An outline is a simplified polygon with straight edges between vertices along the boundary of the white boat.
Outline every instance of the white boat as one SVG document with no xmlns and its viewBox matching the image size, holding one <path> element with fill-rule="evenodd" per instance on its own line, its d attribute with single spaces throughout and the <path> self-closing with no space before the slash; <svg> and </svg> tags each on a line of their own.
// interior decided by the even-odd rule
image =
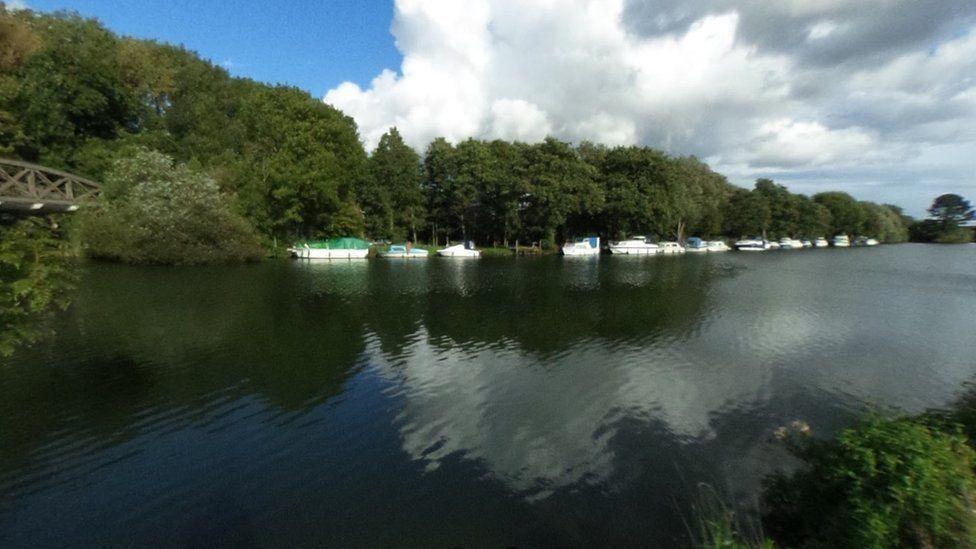
<svg viewBox="0 0 976 549">
<path fill-rule="evenodd" d="M 812 242 L 809 240 L 803 240 L 801 241 L 803 249 L 804 248 L 809 248 L 813 246 Z"/>
<path fill-rule="evenodd" d="M 850 247 L 851 243 L 849 237 L 846 235 L 835 235 L 832 240 L 832 245 L 835 247 Z"/>
<path fill-rule="evenodd" d="M 690 237 L 686 239 L 685 246 L 685 250 L 690 253 L 703 253 L 708 251 L 708 243 L 700 238 L 696 237 Z"/>
<path fill-rule="evenodd" d="M 337 238 L 324 241 L 309 241 L 297 243 L 287 250 L 295 257 L 301 259 L 362 259 L 367 257 L 369 250 L 369 243 L 356 238 Z"/>
<path fill-rule="evenodd" d="M 419 258 L 428 258 L 429 253 L 426 249 L 414 248 L 403 245 L 391 245 L 388 250 L 377 254 L 379 257 L 388 258 L 402 258 L 406 259 Z"/>
<path fill-rule="evenodd" d="M 780 248 L 780 244 L 776 241 L 767 241 L 768 250 L 769 249 L 778 249 Z"/>
<path fill-rule="evenodd" d="M 855 239 L 855 246 L 875 246 L 880 243 L 875 239 L 864 236 L 860 236 Z"/>
<path fill-rule="evenodd" d="M 437 254 L 444 257 L 462 257 L 473 258 L 480 257 L 480 251 L 475 249 L 473 243 L 470 241 L 467 242 L 447 247 L 437 251 Z"/>
<path fill-rule="evenodd" d="M 741 251 L 765 251 L 770 249 L 770 243 L 764 239 L 758 238 L 747 238 L 735 242 L 734 245 L 735 249 Z"/>
<path fill-rule="evenodd" d="M 684 246 L 677 242 L 665 241 L 667 242 L 661 242 L 658 244 L 661 254 L 681 254 L 687 252 Z"/>
<path fill-rule="evenodd" d="M 650 255 L 659 253 L 659 248 L 657 244 L 650 242 L 643 236 L 635 236 L 630 239 L 612 243 L 608 246 L 612 254 L 631 255 Z"/>
<path fill-rule="evenodd" d="M 787 237 L 782 237 L 779 242 L 779 247 L 782 249 L 800 249 L 804 247 L 802 241 L 794 239 Z"/>
<path fill-rule="evenodd" d="M 600 241 L 599 237 L 587 237 L 571 243 L 566 243 L 562 248 L 563 255 L 570 256 L 580 256 L 599 255 L 600 251 Z"/>
<path fill-rule="evenodd" d="M 813 246 L 817 248 L 825 248 L 829 246 L 829 243 L 825 237 L 819 237 L 813 242 Z"/>
<path fill-rule="evenodd" d="M 707 252 L 725 252 L 730 250 L 729 246 L 723 241 L 707 241 Z"/>
</svg>

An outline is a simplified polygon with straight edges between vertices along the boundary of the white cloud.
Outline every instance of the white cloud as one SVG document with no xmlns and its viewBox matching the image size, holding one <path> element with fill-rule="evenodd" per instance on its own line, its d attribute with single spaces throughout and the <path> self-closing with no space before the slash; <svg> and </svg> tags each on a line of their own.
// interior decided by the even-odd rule
<svg viewBox="0 0 976 549">
<path fill-rule="evenodd" d="M 5 4 L 7 9 L 10 11 L 18 11 L 30 9 L 26 2 L 22 0 L 8 0 Z"/>
<path fill-rule="evenodd" d="M 654 20 L 654 5 L 636 13 L 624 0 L 473 0 L 397 0 L 392 30 L 403 59 L 399 72 L 384 70 L 364 89 L 348 81 L 329 91 L 323 99 L 353 116 L 369 149 L 390 126 L 397 126 L 408 142 L 420 151 L 437 135 L 455 142 L 471 137 L 537 141 L 548 135 L 576 142 L 586 140 L 611 144 L 647 144 L 677 154 L 696 154 L 729 171 L 739 183 L 774 171 L 787 182 L 817 169 L 823 188 L 857 189 L 858 178 L 850 166 L 870 163 L 873 183 L 900 172 L 903 163 L 932 147 L 976 141 L 974 98 L 976 66 L 976 33 L 973 28 L 945 36 L 936 33 L 940 26 L 927 23 L 934 40 L 897 48 L 874 63 L 830 61 L 851 40 L 867 52 L 884 51 L 878 40 L 900 40 L 904 33 L 878 33 L 881 18 L 844 19 L 849 6 L 840 1 L 788 2 L 769 8 L 748 0 L 701 3 L 686 26 L 671 25 L 681 17 L 659 10 L 660 21 Z M 769 46 L 768 29 L 756 29 L 757 13 L 766 8 L 781 21 L 794 21 L 798 34 L 788 47 Z M 976 194 L 973 174 L 960 174 L 957 192 Z M 650 32 L 635 32 L 635 17 L 649 18 Z M 899 200 L 897 188 L 889 201 Z M 953 15 L 947 8 L 939 17 Z"/>
</svg>

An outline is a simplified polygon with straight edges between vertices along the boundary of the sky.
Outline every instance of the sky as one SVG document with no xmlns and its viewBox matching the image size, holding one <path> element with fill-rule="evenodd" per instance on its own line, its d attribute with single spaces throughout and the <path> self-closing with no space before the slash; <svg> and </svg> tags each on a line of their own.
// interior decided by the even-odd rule
<svg viewBox="0 0 976 549">
<path fill-rule="evenodd" d="M 240 76 L 299 86 L 356 118 L 363 143 L 371 149 L 390 126 L 396 126 L 419 152 L 437 135 L 455 142 L 470 137 L 537 141 L 548 135 L 574 142 L 585 140 L 613 145 L 646 144 L 676 155 L 697 155 L 736 184 L 747 186 L 757 177 L 770 177 L 799 193 L 844 189 L 860 199 L 897 204 L 919 217 L 935 196 L 951 191 L 976 200 L 976 0 L 550 0 L 261 1 L 187 1 L 25 0 L 33 10 L 71 9 L 96 17 L 117 33 L 183 44 Z"/>
</svg>

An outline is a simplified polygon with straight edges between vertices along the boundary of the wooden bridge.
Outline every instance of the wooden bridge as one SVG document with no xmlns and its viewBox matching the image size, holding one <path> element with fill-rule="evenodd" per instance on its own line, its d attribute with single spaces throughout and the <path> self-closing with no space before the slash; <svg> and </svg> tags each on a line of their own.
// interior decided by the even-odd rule
<svg viewBox="0 0 976 549">
<path fill-rule="evenodd" d="M 18 210 L 39 213 L 58 211 L 75 211 L 85 203 L 101 196 L 102 188 L 99 183 L 65 172 L 17 160 L 0 159 L 0 210 Z"/>
</svg>

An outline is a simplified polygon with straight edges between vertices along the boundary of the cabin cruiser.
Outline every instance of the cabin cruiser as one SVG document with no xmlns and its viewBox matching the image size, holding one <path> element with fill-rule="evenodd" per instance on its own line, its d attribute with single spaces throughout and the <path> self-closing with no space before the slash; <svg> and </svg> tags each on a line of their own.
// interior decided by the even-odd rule
<svg viewBox="0 0 976 549">
<path fill-rule="evenodd" d="M 362 259 L 367 257 L 369 250 L 370 244 L 364 240 L 346 237 L 327 240 L 306 241 L 296 243 L 287 250 L 295 257 L 302 259 Z"/>
<path fill-rule="evenodd" d="M 408 245 L 391 245 L 388 250 L 377 254 L 379 257 L 390 258 L 428 258 L 429 253 L 426 249 L 414 248 Z"/>
<path fill-rule="evenodd" d="M 832 240 L 832 245 L 835 247 L 850 247 L 851 243 L 849 237 L 846 235 L 835 235 Z"/>
<path fill-rule="evenodd" d="M 475 258 L 480 257 L 480 251 L 475 249 L 472 241 L 465 241 L 464 243 L 451 246 L 445 248 L 437 251 L 437 254 L 444 257 L 466 257 Z"/>
<path fill-rule="evenodd" d="M 661 242 L 658 244 L 661 254 L 678 254 L 685 253 L 686 249 L 680 243 L 676 242 L 666 241 L 668 242 Z"/>
<path fill-rule="evenodd" d="M 769 242 L 761 238 L 748 238 L 737 241 L 734 244 L 735 249 L 741 251 L 764 251 L 770 249 L 771 245 Z"/>
<path fill-rule="evenodd" d="M 855 246 L 874 246 L 878 245 L 878 240 L 864 236 L 860 236 L 855 239 Z"/>
<path fill-rule="evenodd" d="M 829 243 L 825 237 L 819 237 L 813 242 L 813 246 L 817 248 L 825 248 L 829 246 Z"/>
<path fill-rule="evenodd" d="M 707 241 L 707 252 L 725 252 L 730 250 L 729 246 L 727 245 L 725 241 Z"/>
<path fill-rule="evenodd" d="M 634 236 L 632 238 L 609 244 L 610 252 L 614 254 L 631 255 L 650 255 L 659 253 L 659 248 L 657 244 L 650 242 L 643 236 Z"/>
<path fill-rule="evenodd" d="M 686 239 L 685 246 L 686 251 L 690 253 L 700 253 L 708 251 L 708 243 L 697 237 L 690 237 Z"/>
<path fill-rule="evenodd" d="M 809 248 L 813 246 L 812 242 L 809 240 L 804 239 L 801 242 L 803 248 Z"/>
<path fill-rule="evenodd" d="M 779 249 L 780 245 L 778 241 L 772 240 L 774 241 L 767 241 L 768 250 L 769 249 Z"/>
<path fill-rule="evenodd" d="M 571 243 L 566 243 L 562 248 L 563 255 L 570 256 L 580 256 L 599 255 L 600 251 L 600 241 L 599 237 L 587 237 Z"/>
<path fill-rule="evenodd" d="M 783 249 L 799 249 L 803 248 L 803 243 L 799 240 L 794 239 L 787 237 L 782 237 L 779 242 L 779 247 Z"/>
</svg>

